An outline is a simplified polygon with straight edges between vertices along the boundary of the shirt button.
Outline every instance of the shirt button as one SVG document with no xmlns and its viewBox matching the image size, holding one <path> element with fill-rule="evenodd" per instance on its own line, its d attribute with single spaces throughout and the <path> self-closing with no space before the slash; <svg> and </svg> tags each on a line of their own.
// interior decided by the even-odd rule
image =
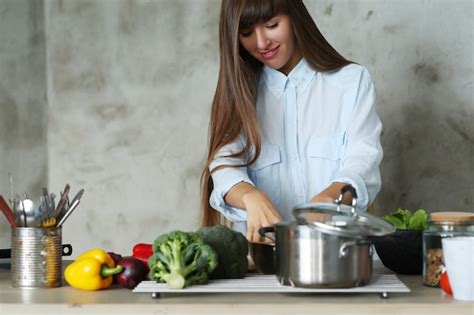
<svg viewBox="0 0 474 315">
<path fill-rule="evenodd" d="M 291 157 L 291 158 L 294 162 L 297 158 L 297 157 L 294 153 Z"/>
</svg>

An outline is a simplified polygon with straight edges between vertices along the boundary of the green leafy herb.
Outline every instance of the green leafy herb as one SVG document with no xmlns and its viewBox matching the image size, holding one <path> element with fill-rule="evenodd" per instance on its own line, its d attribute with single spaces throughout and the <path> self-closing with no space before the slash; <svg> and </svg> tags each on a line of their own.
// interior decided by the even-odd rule
<svg viewBox="0 0 474 315">
<path fill-rule="evenodd" d="M 427 224 L 428 219 L 428 215 L 424 209 L 419 209 L 410 217 L 408 225 L 408 229 L 423 230 L 427 229 L 428 227 L 428 222 Z"/>
<path fill-rule="evenodd" d="M 428 216 L 427 212 L 423 209 L 419 209 L 412 214 L 410 210 L 398 208 L 394 213 L 388 214 L 383 217 L 385 220 L 393 225 L 398 229 L 403 229 L 424 230 L 428 228 Z"/>
</svg>

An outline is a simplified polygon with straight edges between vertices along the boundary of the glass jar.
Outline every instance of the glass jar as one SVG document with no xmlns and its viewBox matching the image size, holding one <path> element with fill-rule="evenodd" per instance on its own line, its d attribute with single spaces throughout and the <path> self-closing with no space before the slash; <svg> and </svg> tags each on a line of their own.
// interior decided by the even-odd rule
<svg viewBox="0 0 474 315">
<path fill-rule="evenodd" d="M 438 212 L 430 214 L 429 228 L 423 232 L 423 284 L 429 286 L 437 287 L 441 276 L 444 270 L 444 264 L 441 239 L 445 237 L 462 236 L 474 236 L 474 213 L 460 212 Z"/>
</svg>

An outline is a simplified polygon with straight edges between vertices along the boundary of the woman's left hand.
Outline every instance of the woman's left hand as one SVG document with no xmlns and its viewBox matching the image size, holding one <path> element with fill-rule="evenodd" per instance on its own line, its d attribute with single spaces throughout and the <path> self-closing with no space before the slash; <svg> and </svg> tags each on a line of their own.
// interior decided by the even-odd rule
<svg viewBox="0 0 474 315">
<path fill-rule="evenodd" d="M 346 183 L 338 182 L 334 182 L 329 186 L 321 192 L 313 197 L 310 201 L 312 203 L 333 203 L 339 196 L 340 192 L 342 188 L 343 187 L 347 185 Z M 348 194 L 346 194 L 343 199 L 343 203 L 348 204 L 352 203 L 351 202 L 351 196 Z"/>
</svg>

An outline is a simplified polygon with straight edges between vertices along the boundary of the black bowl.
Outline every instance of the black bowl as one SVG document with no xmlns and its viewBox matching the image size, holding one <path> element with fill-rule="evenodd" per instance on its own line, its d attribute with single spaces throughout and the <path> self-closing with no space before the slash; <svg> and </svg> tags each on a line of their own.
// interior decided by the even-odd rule
<svg viewBox="0 0 474 315">
<path fill-rule="evenodd" d="M 383 237 L 372 239 L 377 253 L 381 260 L 384 266 L 398 274 L 417 275 L 422 274 L 423 266 L 422 244 L 423 236 L 423 230 L 397 230 L 394 233 Z"/>
</svg>

